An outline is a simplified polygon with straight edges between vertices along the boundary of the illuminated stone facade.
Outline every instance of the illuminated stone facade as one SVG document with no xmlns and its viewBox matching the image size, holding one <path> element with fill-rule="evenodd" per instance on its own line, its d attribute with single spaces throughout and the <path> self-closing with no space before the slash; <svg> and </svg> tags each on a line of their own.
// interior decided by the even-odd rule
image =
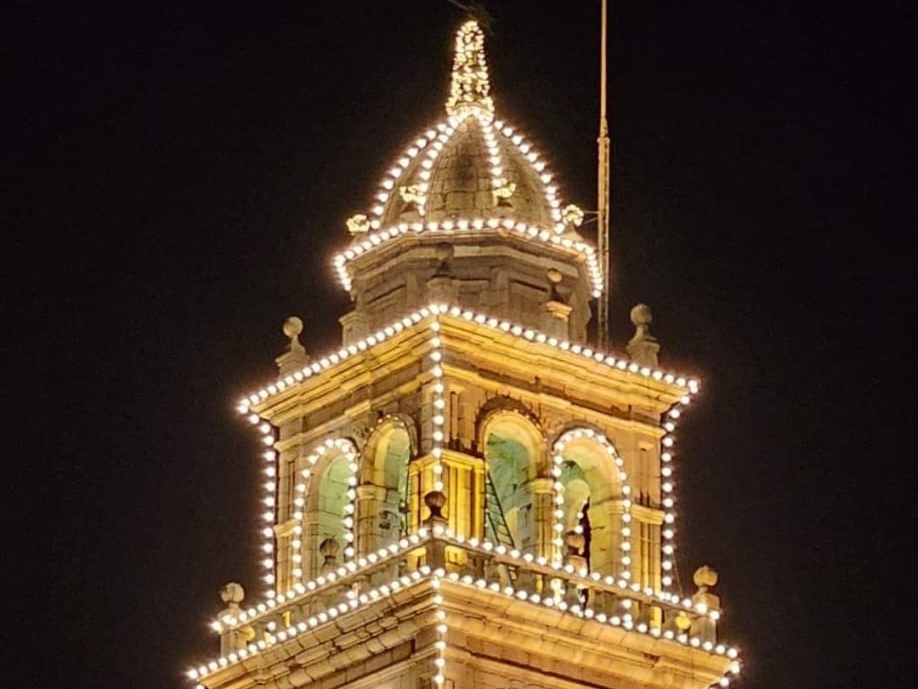
<svg viewBox="0 0 918 689">
<path fill-rule="evenodd" d="M 284 327 L 291 346 L 278 360 L 280 379 L 240 401 L 238 410 L 260 431 L 265 447 L 263 601 L 250 606 L 237 583 L 224 588 L 225 609 L 212 624 L 220 639 L 220 655 L 188 672 L 195 684 L 205 689 L 245 689 L 249 687 L 534 689 L 726 686 L 738 670 L 737 651 L 716 639 L 719 600 L 709 591 L 717 576 L 705 567 L 696 572 L 697 593 L 687 599 L 673 591 L 675 423 L 698 389 L 697 381 L 660 369 L 645 307 L 631 313 L 638 331 L 624 360 L 585 345 L 590 301 L 600 283 L 592 249 L 576 232 L 582 212 L 561 204 L 548 172 L 520 135 L 495 119 L 480 29 L 471 21 L 459 29 L 446 121 L 418 138 L 384 180 L 370 213 L 349 220 L 352 242 L 335 263 L 355 307 L 342 318 L 343 346 L 326 357 L 312 361 L 297 340 L 303 323 L 292 317 Z"/>
</svg>

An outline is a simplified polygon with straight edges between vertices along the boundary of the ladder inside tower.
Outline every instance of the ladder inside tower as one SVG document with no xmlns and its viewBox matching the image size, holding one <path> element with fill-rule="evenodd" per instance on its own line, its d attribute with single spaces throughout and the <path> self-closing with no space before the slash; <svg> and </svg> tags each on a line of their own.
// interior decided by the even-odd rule
<svg viewBox="0 0 918 689">
<path fill-rule="evenodd" d="M 492 542 L 498 545 L 503 545 L 509 549 L 514 549 L 514 540 L 509 528 L 495 487 L 489 471 L 486 475 L 486 523 L 488 535 Z"/>
</svg>

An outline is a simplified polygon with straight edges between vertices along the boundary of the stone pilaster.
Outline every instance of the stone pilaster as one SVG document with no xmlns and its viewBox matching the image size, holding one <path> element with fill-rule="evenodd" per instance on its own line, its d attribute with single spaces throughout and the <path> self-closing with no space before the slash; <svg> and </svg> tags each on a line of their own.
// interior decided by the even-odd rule
<svg viewBox="0 0 918 689">
<path fill-rule="evenodd" d="M 560 341 L 566 341 L 570 339 L 569 322 L 569 317 L 572 310 L 572 307 L 562 302 L 553 300 L 549 300 L 543 304 L 542 311 L 540 318 L 540 329 L 548 336 L 557 338 Z"/>
<path fill-rule="evenodd" d="M 356 309 L 339 318 L 339 322 L 342 326 L 342 339 L 345 346 L 356 343 L 367 338 L 369 334 L 369 321 L 368 316 L 362 311 Z"/>
<path fill-rule="evenodd" d="M 534 511 L 535 527 L 534 531 L 538 548 L 537 557 L 544 557 L 550 561 L 552 553 L 553 531 L 553 516 L 554 508 L 553 499 L 554 495 L 553 488 L 553 478 L 537 478 L 530 482 Z"/>
<path fill-rule="evenodd" d="M 380 547 L 379 538 L 380 534 L 379 523 L 379 507 L 383 504 L 385 497 L 385 488 L 370 484 L 356 486 L 356 527 L 355 532 L 357 553 L 369 553 Z"/>
</svg>

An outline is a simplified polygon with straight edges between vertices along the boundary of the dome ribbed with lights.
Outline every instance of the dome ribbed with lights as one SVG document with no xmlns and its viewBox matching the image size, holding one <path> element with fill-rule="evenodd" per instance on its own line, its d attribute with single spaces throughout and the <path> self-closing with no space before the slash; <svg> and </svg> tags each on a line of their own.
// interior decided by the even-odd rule
<svg viewBox="0 0 918 689">
<path fill-rule="evenodd" d="M 478 23 L 470 19 L 458 29 L 445 119 L 413 140 L 382 180 L 369 212 L 352 216 L 347 223 L 353 242 L 334 259 L 339 278 L 354 300 L 356 309 L 342 319 L 345 341 L 356 340 L 396 314 L 440 298 L 515 319 L 523 324 L 552 330 L 565 338 L 585 340 L 590 300 L 600 295 L 602 280 L 594 249 L 576 232 L 584 213 L 574 205 L 563 206 L 552 176 L 544 161 L 518 131 L 496 117 L 484 48 L 484 35 Z M 548 279 L 549 272 L 562 277 Z"/>
<path fill-rule="evenodd" d="M 481 29 L 473 22 L 467 22 L 457 36 L 450 94 L 446 107 L 448 119 L 416 140 L 381 186 L 378 205 L 373 209 L 371 227 L 394 226 L 407 219 L 439 222 L 469 212 L 483 216 L 513 217 L 564 232 L 559 202 L 544 163 L 512 128 L 495 119 Z"/>
</svg>

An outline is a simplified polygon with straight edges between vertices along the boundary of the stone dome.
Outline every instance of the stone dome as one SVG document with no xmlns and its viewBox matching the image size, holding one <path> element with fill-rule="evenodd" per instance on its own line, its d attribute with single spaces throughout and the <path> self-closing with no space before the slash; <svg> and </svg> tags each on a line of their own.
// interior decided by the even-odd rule
<svg viewBox="0 0 918 689">
<path fill-rule="evenodd" d="M 545 277 L 547 270 L 562 271 L 565 276 L 562 291 L 570 295 L 572 336 L 582 337 L 589 315 L 589 300 L 602 294 L 602 277 L 595 249 L 576 231 L 585 216 L 577 206 L 564 204 L 545 161 L 521 133 L 495 115 L 484 49 L 484 35 L 478 24 L 470 19 L 457 31 L 450 87 L 444 119 L 413 139 L 382 179 L 367 211 L 348 218 L 347 226 L 352 238 L 349 246 L 335 257 L 335 268 L 342 285 L 351 293 L 359 319 L 373 325 L 403 309 L 439 295 L 424 285 L 437 273 L 455 280 L 450 292 L 462 305 L 502 310 L 531 326 L 541 321 L 539 291 L 557 295 Z M 447 263 L 436 257 L 445 243 L 456 249 Z"/>
<path fill-rule="evenodd" d="M 484 49 L 484 35 L 477 22 L 467 21 L 457 33 L 449 99 L 446 104 L 447 118 L 414 140 L 382 181 L 373 206 L 367 216 L 369 230 L 384 229 L 405 222 L 439 223 L 452 217 L 511 218 L 564 233 L 561 203 L 544 162 L 518 132 L 495 116 Z"/>
<path fill-rule="evenodd" d="M 375 229 L 420 221 L 437 223 L 461 217 L 509 218 L 564 232 L 560 203 L 544 163 L 511 127 L 483 116 L 487 112 L 475 112 L 458 121 L 454 116 L 417 139 L 400 160 L 406 164 L 404 168 L 396 167 L 380 186 L 377 203 L 371 211 L 371 227 Z"/>
</svg>

